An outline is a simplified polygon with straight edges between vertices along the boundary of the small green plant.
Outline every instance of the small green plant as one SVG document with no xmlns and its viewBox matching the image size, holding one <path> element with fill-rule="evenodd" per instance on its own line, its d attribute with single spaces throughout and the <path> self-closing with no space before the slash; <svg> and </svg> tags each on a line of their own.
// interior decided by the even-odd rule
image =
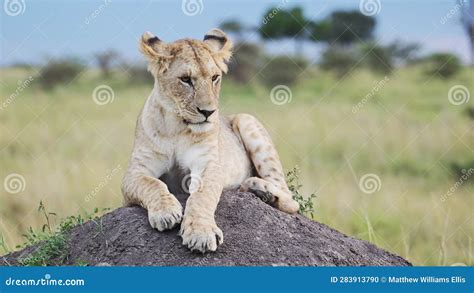
<svg viewBox="0 0 474 293">
<path fill-rule="evenodd" d="M 5 253 L 9 253 L 10 251 L 10 250 L 7 246 L 5 242 L 2 234 L 0 234 L 0 246 Z"/>
<path fill-rule="evenodd" d="M 79 260 L 75 263 L 75 266 L 89 266 L 89 263 L 87 261 Z"/>
<path fill-rule="evenodd" d="M 16 248 L 22 248 L 28 246 L 36 245 L 36 249 L 27 257 L 20 260 L 20 264 L 24 266 L 39 266 L 60 265 L 66 262 L 68 258 L 69 244 L 69 233 L 71 229 L 79 225 L 81 225 L 88 220 L 93 220 L 98 217 L 99 210 L 98 208 L 94 209 L 94 212 L 83 217 L 81 215 L 75 216 L 70 216 L 61 220 L 57 228 L 52 228 L 52 217 L 56 216 L 56 214 L 50 211 L 49 213 L 41 200 L 37 211 L 43 215 L 45 222 L 40 231 L 35 231 L 31 226 L 28 230 L 27 233 L 23 235 L 26 239 L 26 242 L 22 245 L 21 245 Z M 101 209 L 102 212 L 109 210 L 107 209 Z"/>
<path fill-rule="evenodd" d="M 313 200 L 316 198 L 316 195 L 313 193 L 309 196 L 305 198 L 299 191 L 302 186 L 299 180 L 299 171 L 298 167 L 294 167 L 293 169 L 288 172 L 286 176 L 287 178 L 287 183 L 289 188 L 292 193 L 294 200 L 298 202 L 300 206 L 299 213 L 308 216 L 312 219 L 314 218 L 315 209 Z"/>
<path fill-rule="evenodd" d="M 56 213 L 51 212 L 47 212 L 45 207 L 42 201 L 41 200 L 38 208 L 38 212 L 42 213 L 46 221 L 46 222 L 42 227 L 42 232 L 45 232 L 46 229 L 48 229 L 49 233 L 52 233 L 50 220 L 50 216 L 56 216 Z"/>
</svg>

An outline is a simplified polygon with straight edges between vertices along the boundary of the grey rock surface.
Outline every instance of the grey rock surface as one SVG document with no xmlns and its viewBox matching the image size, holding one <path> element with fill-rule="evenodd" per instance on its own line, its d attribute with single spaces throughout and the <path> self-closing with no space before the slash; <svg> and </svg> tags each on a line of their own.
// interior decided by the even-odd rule
<svg viewBox="0 0 474 293">
<path fill-rule="evenodd" d="M 250 193 L 227 191 L 222 196 L 216 214 L 217 223 L 224 233 L 224 242 L 216 252 L 203 254 L 192 252 L 181 244 L 181 239 L 177 234 L 178 228 L 165 232 L 159 232 L 151 228 L 148 222 L 147 211 L 139 207 L 123 207 L 115 210 L 94 221 L 90 221 L 73 229 L 70 235 L 68 258 L 65 265 L 73 265 L 79 263 L 102 266 L 128 265 L 133 266 L 406 266 L 411 264 L 403 258 L 381 249 L 367 242 L 347 236 L 323 224 L 311 220 L 301 215 L 288 215 L 269 206 Z M 0 265 L 17 265 L 19 258 L 27 257 L 35 248 L 29 247 L 21 251 L 15 252 L 0 258 Z M 185 202 L 185 196 L 179 196 L 180 202 Z"/>
</svg>

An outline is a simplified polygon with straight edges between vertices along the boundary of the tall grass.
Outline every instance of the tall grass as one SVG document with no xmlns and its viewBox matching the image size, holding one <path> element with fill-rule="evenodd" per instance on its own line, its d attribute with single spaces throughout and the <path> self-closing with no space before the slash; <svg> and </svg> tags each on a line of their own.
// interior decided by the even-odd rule
<svg viewBox="0 0 474 293">
<path fill-rule="evenodd" d="M 350 74 L 341 79 L 315 69 L 307 69 L 297 85 L 291 86 L 292 101 L 283 105 L 275 105 L 270 98 L 270 90 L 257 84 L 239 85 L 225 80 L 221 96 L 221 108 L 224 113 L 246 112 L 256 115 L 268 129 L 276 144 L 285 168 L 289 171 L 297 164 L 301 170 L 302 194 L 316 193 L 314 218 L 347 234 L 362 238 L 403 256 L 418 265 L 448 265 L 456 263 L 474 264 L 472 252 L 474 189 L 472 182 L 465 182 L 448 197 L 442 198 L 459 179 L 450 167 L 455 162 L 463 166 L 472 162 L 474 143 L 473 120 L 466 114 L 466 108 L 474 102 L 472 98 L 467 105 L 453 106 L 446 97 L 452 85 L 463 84 L 474 94 L 471 69 L 466 69 L 453 80 L 430 79 L 419 69 L 415 67 L 395 71 L 377 92 L 373 88 L 384 78 L 361 70 Z M 35 208 L 41 200 L 61 218 L 91 210 L 95 207 L 117 207 L 121 205 L 120 182 L 131 150 L 135 120 L 153 85 L 125 83 L 126 76 L 115 74 L 104 80 L 98 72 L 88 71 L 68 85 L 60 85 L 46 92 L 34 82 L 23 90 L 0 111 L 0 180 L 14 172 L 25 177 L 25 190 L 15 194 L 8 193 L 0 187 L 0 232 L 3 240 L 0 251 L 10 250 L 23 241 L 22 236 L 30 226 L 38 228 L 42 222 Z M 2 69 L 1 103 L 17 90 L 18 82 L 35 73 L 22 69 Z M 100 106 L 92 100 L 92 91 L 104 83 L 114 90 L 114 102 Z M 359 186 L 360 177 L 369 173 L 376 174 L 380 179 L 379 190 L 369 194 L 363 192 Z M 371 96 L 354 111 L 354 107 L 372 92 Z"/>
</svg>

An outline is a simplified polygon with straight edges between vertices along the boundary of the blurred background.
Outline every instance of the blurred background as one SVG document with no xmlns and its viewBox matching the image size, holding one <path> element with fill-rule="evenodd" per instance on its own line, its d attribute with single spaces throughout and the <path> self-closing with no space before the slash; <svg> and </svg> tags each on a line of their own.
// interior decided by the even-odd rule
<svg viewBox="0 0 474 293">
<path fill-rule="evenodd" d="M 53 213 L 51 223 L 69 215 L 86 214 L 97 208 L 115 208 L 121 205 L 120 183 L 131 149 L 136 118 L 154 83 L 138 50 L 138 40 L 143 32 L 149 30 L 166 42 L 187 37 L 201 39 L 210 28 L 221 27 L 235 43 L 229 74 L 224 78 L 221 96 L 221 113 L 247 112 L 257 116 L 272 135 L 286 170 L 299 169 L 300 194 L 314 205 L 312 217 L 349 235 L 364 239 L 406 258 L 416 265 L 474 265 L 474 100 L 471 96 L 474 92 L 474 1 L 441 0 L 281 1 L 218 1 L 204 0 L 162 1 L 127 1 L 111 0 L 89 1 L 60 1 L 4 0 L 1 11 L 0 116 L 0 254 L 14 250 L 30 227 L 40 230 L 45 221 L 38 209 L 40 201 Z"/>
</svg>

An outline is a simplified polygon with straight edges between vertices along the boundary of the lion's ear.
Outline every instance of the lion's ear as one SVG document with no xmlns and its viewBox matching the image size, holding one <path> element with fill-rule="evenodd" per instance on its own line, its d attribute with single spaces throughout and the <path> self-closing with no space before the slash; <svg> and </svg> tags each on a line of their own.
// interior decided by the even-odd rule
<svg viewBox="0 0 474 293">
<path fill-rule="evenodd" d="M 232 42 L 228 38 L 224 32 L 219 29 L 214 28 L 207 33 L 204 37 L 204 43 L 206 43 L 211 50 L 213 56 L 216 61 L 218 66 L 220 67 L 223 72 L 227 72 L 227 67 L 226 62 L 228 62 L 232 54 Z"/>
<path fill-rule="evenodd" d="M 140 50 L 146 58 L 150 61 L 150 65 L 154 64 L 159 66 L 160 71 L 162 72 L 167 69 L 167 62 L 172 56 L 169 55 L 167 45 L 156 36 L 151 33 L 147 31 L 142 36 L 140 40 Z"/>
</svg>

